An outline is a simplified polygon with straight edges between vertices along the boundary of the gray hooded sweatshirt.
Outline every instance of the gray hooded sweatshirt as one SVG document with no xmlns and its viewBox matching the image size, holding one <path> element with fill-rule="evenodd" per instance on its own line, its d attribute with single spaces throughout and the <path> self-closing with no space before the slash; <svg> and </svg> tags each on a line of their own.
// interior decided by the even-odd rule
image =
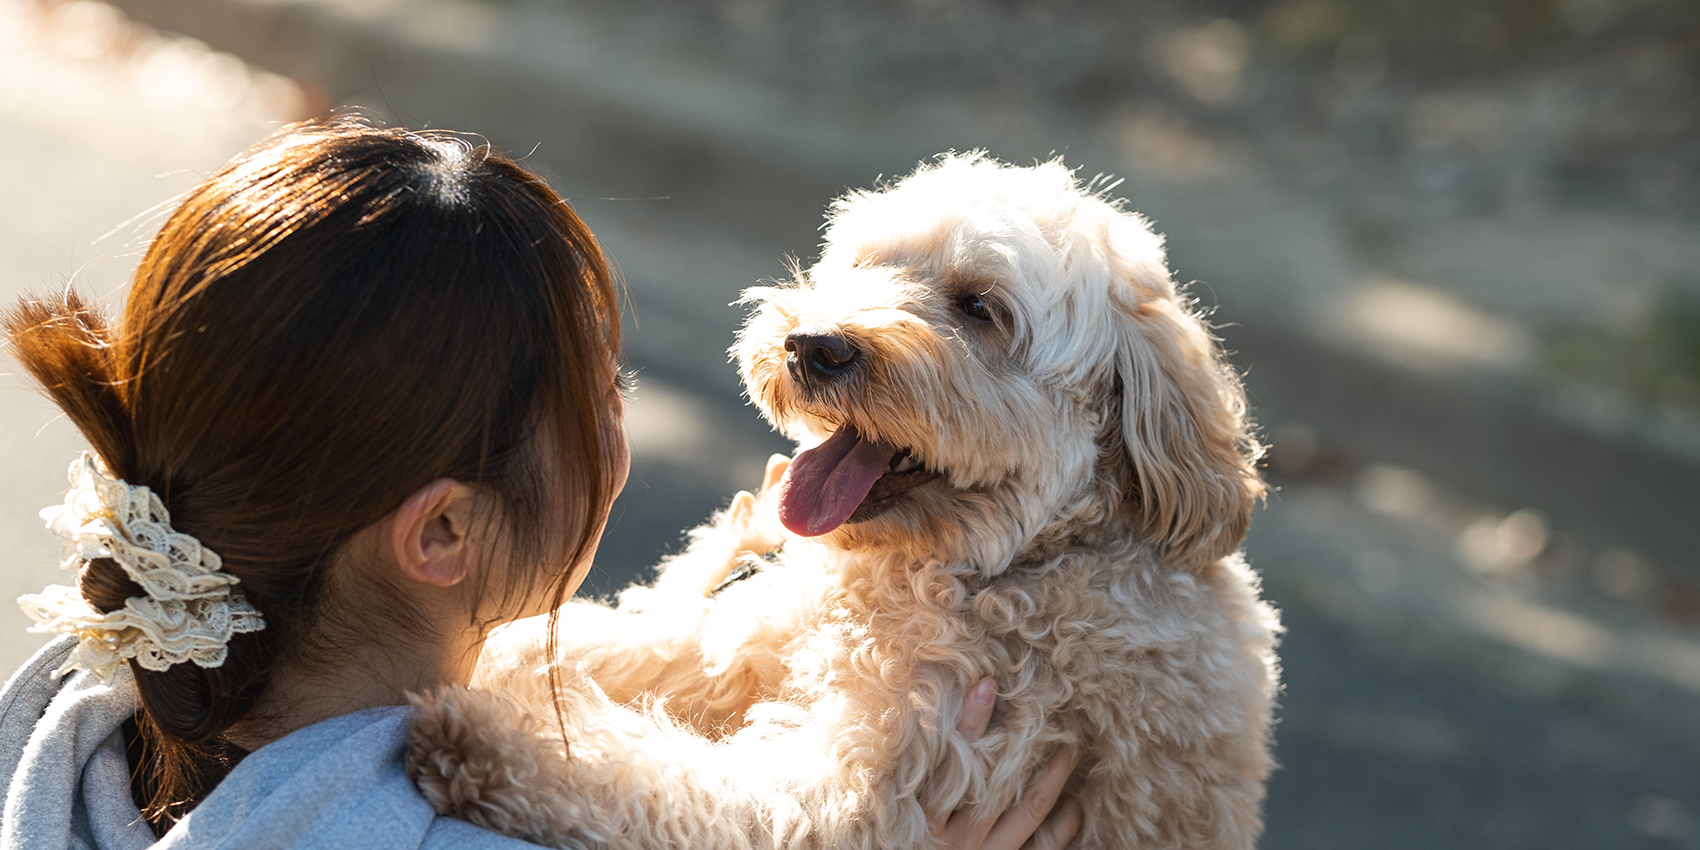
<svg viewBox="0 0 1700 850">
<path fill-rule="evenodd" d="M 50 675 L 63 663 L 75 641 L 68 635 L 49 644 L 13 676 L 0 693 L 0 850 L 139 850 L 149 847 L 176 850 L 265 850 L 269 848 L 334 848 L 341 850 L 535 850 L 536 845 L 510 839 L 457 820 L 437 816 L 405 775 L 403 761 L 408 715 L 406 707 L 380 707 L 334 718 L 295 732 L 250 754 L 188 815 L 157 841 L 132 800 L 121 724 L 137 711 L 138 701 L 127 665 L 108 683 L 80 669 L 56 680 Z"/>
</svg>

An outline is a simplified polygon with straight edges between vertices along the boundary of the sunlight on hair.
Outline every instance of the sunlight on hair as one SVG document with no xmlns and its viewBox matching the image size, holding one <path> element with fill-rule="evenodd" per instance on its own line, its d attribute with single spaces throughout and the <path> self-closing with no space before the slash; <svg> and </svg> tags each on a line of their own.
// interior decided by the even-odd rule
<svg viewBox="0 0 1700 850">
<path fill-rule="evenodd" d="M 416 138 L 425 146 L 438 154 L 446 166 L 458 166 L 470 158 L 475 148 L 470 141 L 460 136 L 441 132 L 417 133 Z"/>
</svg>

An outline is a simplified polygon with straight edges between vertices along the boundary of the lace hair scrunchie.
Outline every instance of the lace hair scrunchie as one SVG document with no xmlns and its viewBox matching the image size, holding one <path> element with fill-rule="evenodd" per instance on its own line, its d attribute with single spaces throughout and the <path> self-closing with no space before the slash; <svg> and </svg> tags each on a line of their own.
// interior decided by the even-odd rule
<svg viewBox="0 0 1700 850">
<path fill-rule="evenodd" d="M 97 457 L 85 451 L 69 467 L 70 488 L 63 504 L 40 511 L 49 529 L 65 539 L 63 567 L 76 570 L 85 559 L 112 558 L 146 594 L 128 599 L 123 607 L 104 614 L 89 604 L 75 587 L 56 585 L 18 599 L 23 611 L 37 623 L 29 631 L 75 634 L 80 641 L 55 677 L 74 669 L 86 669 L 107 681 L 123 660 L 133 658 L 146 670 L 161 671 L 189 660 L 206 669 L 224 664 L 228 643 L 233 634 L 258 631 L 265 626 L 262 617 L 236 586 L 238 578 L 221 571 L 222 559 L 192 536 L 171 530 L 169 513 L 156 493 L 111 476 Z"/>
</svg>

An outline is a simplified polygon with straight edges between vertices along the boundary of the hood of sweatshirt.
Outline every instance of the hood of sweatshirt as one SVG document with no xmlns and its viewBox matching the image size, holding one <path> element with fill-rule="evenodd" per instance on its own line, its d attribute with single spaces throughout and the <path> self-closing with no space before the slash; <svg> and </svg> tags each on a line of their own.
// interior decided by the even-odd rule
<svg viewBox="0 0 1700 850">
<path fill-rule="evenodd" d="M 5 796 L 0 812 L 0 850 L 38 848 L 102 850 L 343 847 L 376 850 L 427 850 L 434 847 L 517 848 L 534 847 L 435 814 L 407 777 L 403 765 L 409 709 L 401 706 L 374 708 L 338 717 L 296 731 L 249 754 L 201 804 L 157 841 L 132 800 L 121 725 L 137 711 L 138 698 L 127 666 L 108 683 L 83 670 L 51 678 L 75 642 L 68 637 L 52 642 L 16 673 L 0 693 L 0 786 Z"/>
</svg>

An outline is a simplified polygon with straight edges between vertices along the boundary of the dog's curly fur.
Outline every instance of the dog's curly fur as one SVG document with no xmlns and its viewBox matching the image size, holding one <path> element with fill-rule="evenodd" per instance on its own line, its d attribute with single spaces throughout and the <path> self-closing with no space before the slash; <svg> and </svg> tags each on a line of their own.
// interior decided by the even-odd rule
<svg viewBox="0 0 1700 850">
<path fill-rule="evenodd" d="M 541 620 L 499 630 L 482 658 L 477 689 L 421 697 L 408 764 L 436 808 L 532 841 L 569 847 L 876 848 L 931 846 L 924 812 L 993 804 L 1016 792 L 1058 745 L 1080 743 L 1088 755 L 1072 787 L 1086 809 L 1077 847 L 1249 848 L 1259 835 L 1276 667 L 1277 620 L 1238 550 L 1262 488 L 1241 386 L 1195 306 L 1173 283 L 1157 235 L 1056 162 L 1021 169 L 967 154 L 946 157 L 880 191 L 853 193 L 834 204 L 821 260 L 788 283 L 745 293 L 755 309 L 734 347 L 750 396 L 774 424 L 807 447 L 849 423 L 870 439 L 905 448 L 938 477 L 900 496 L 892 509 L 813 538 L 788 537 L 775 565 L 710 595 L 737 556 L 739 534 L 725 515 L 705 526 L 652 586 L 626 590 L 617 609 L 577 602 L 561 613 L 560 654 L 550 657 Z M 830 381 L 802 382 L 786 367 L 786 338 L 803 326 L 831 328 L 860 352 L 858 367 Z M 972 744 L 954 730 L 967 688 L 986 675 L 999 681 L 999 706 L 990 732 Z M 557 728 L 547 675 L 552 664 L 562 678 L 566 742 Z"/>
</svg>

